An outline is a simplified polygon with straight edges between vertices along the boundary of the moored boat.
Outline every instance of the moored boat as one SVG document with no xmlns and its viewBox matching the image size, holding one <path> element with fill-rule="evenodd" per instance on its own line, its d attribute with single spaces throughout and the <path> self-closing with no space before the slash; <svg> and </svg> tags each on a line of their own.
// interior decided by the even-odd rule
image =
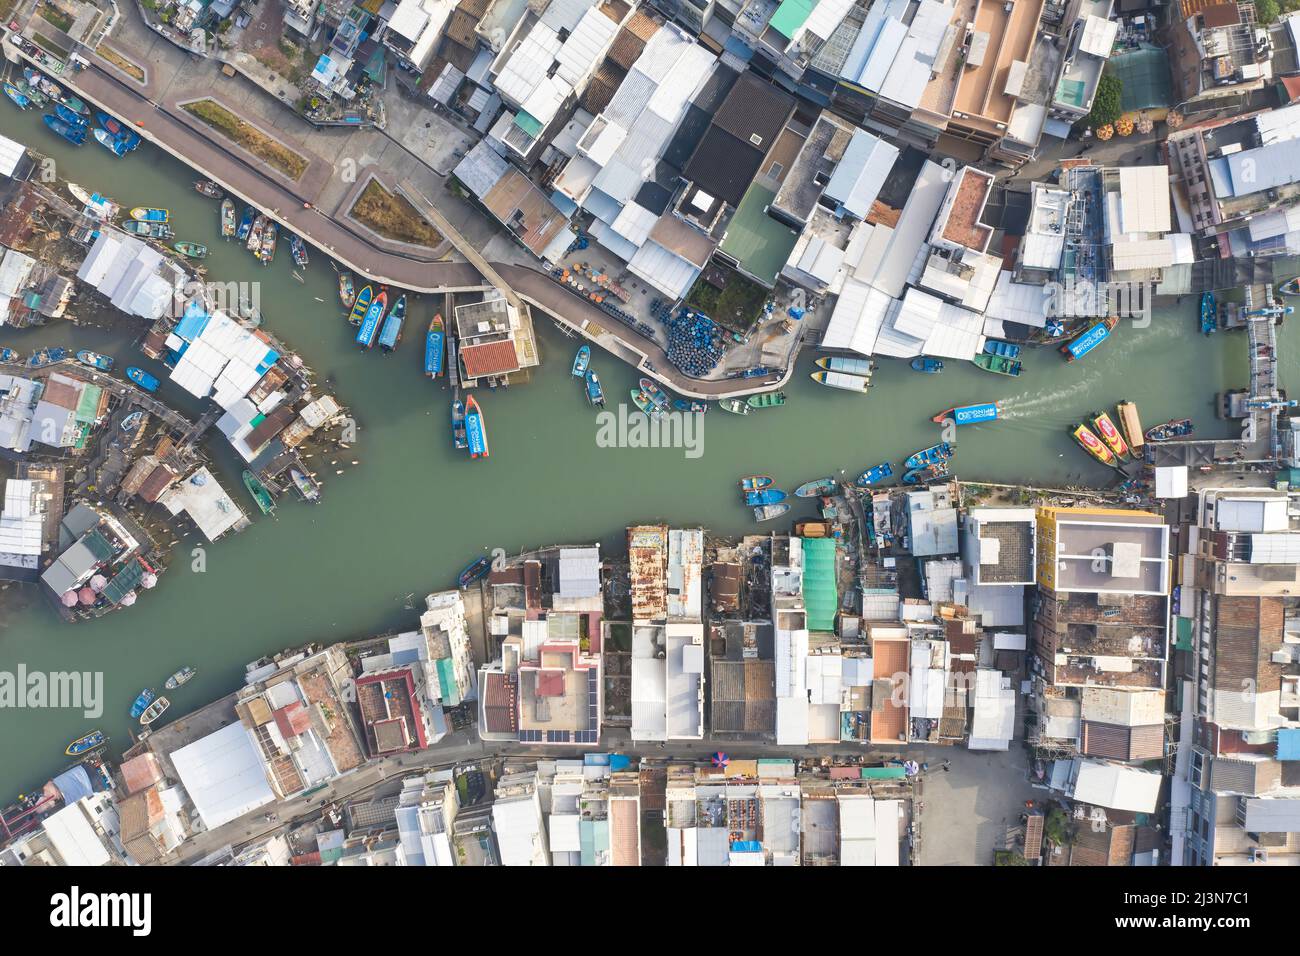
<svg viewBox="0 0 1300 956">
<path fill-rule="evenodd" d="M 1090 455 L 1104 465 L 1114 466 L 1118 463 L 1115 455 L 1092 430 L 1082 423 L 1076 423 L 1071 430 L 1071 434 L 1075 441 Z"/>
<path fill-rule="evenodd" d="M 466 414 L 466 430 L 471 458 L 489 458 L 489 448 L 484 415 L 475 398 L 471 395 L 467 397 L 465 404 Z"/>
<path fill-rule="evenodd" d="M 464 402 L 456 400 L 451 403 L 451 421 L 453 444 L 456 449 L 468 449 L 468 440 L 465 425 L 465 411 Z"/>
<path fill-rule="evenodd" d="M 169 699 L 164 696 L 159 696 L 144 711 L 139 718 L 141 725 L 148 726 L 160 718 L 170 705 Z"/>
<path fill-rule="evenodd" d="M 892 465 L 888 462 L 883 462 L 860 473 L 855 480 L 855 484 L 860 487 L 869 486 L 892 476 L 893 472 Z"/>
<path fill-rule="evenodd" d="M 773 488 L 767 488 L 759 490 L 745 492 L 745 504 L 749 506 L 760 506 L 780 503 L 787 498 L 787 494 L 784 490 Z"/>
<path fill-rule="evenodd" d="M 491 569 L 491 560 L 487 557 L 480 557 L 469 564 L 459 574 L 457 580 L 457 586 L 463 589 L 487 576 Z"/>
<path fill-rule="evenodd" d="M 931 420 L 936 423 L 941 424 L 950 419 L 957 425 L 972 424 L 980 422 L 997 420 L 999 409 L 997 403 L 979 403 L 971 405 L 955 407 L 933 416 Z"/>
<path fill-rule="evenodd" d="M 1092 413 L 1092 422 L 1095 433 L 1102 439 L 1115 455 L 1120 461 L 1129 455 L 1129 449 L 1124 439 L 1106 411 Z"/>
<path fill-rule="evenodd" d="M 4 347 L 0 349 L 0 362 L 11 362 L 17 360 L 19 354 L 15 349 Z"/>
<path fill-rule="evenodd" d="M 903 484 L 920 484 L 949 477 L 950 473 L 947 461 L 941 461 L 907 471 L 902 478 Z"/>
<path fill-rule="evenodd" d="M 1118 316 L 1111 316 L 1102 321 L 1097 323 L 1068 343 L 1062 346 L 1060 350 L 1065 356 L 1068 363 L 1083 358 L 1109 337 L 1118 322 Z"/>
<path fill-rule="evenodd" d="M 1206 291 L 1201 294 L 1200 301 L 1200 325 L 1202 333 L 1206 335 L 1212 334 L 1217 329 L 1218 319 L 1216 299 L 1212 291 Z"/>
<path fill-rule="evenodd" d="M 320 488 L 308 475 L 297 469 L 290 469 L 290 476 L 296 488 L 305 500 L 315 502 L 320 499 Z"/>
<path fill-rule="evenodd" d="M 1011 359 L 1018 359 L 1021 354 L 1021 346 L 1013 343 L 995 339 L 989 339 L 985 341 L 982 351 L 986 354 L 996 355 Z"/>
<path fill-rule="evenodd" d="M 907 458 L 904 464 L 907 469 L 917 469 L 928 465 L 947 460 L 956 452 L 949 442 L 941 442 L 915 453 Z"/>
<path fill-rule="evenodd" d="M 171 239 L 174 235 L 172 228 L 167 223 L 156 223 L 133 220 L 129 220 L 121 224 L 124 230 L 132 234 L 159 240 Z"/>
<path fill-rule="evenodd" d="M 208 180 L 199 180 L 194 183 L 194 188 L 199 194 L 212 199 L 224 199 L 224 193 L 220 186 L 215 183 Z"/>
<path fill-rule="evenodd" d="M 1193 431 L 1194 427 L 1191 419 L 1184 418 L 1171 420 L 1160 425 L 1154 426 L 1146 431 L 1145 436 L 1146 441 L 1152 442 L 1163 441 L 1188 435 Z"/>
<path fill-rule="evenodd" d="M 424 374 L 431 378 L 438 378 L 443 372 L 445 332 L 442 317 L 439 313 L 434 315 L 430 322 L 426 335 L 424 358 Z"/>
<path fill-rule="evenodd" d="M 384 321 L 378 340 L 382 350 L 386 352 L 392 352 L 400 341 L 407 305 L 406 294 L 399 296 Z"/>
<path fill-rule="evenodd" d="M 67 349 L 60 347 L 48 347 L 37 351 L 27 360 L 27 368 L 37 369 L 52 365 L 64 360 L 68 357 Z"/>
<path fill-rule="evenodd" d="M 638 383 L 641 389 L 650 400 L 654 403 L 655 407 L 661 410 L 666 410 L 670 405 L 670 401 L 668 396 L 654 381 L 647 377 L 641 377 Z"/>
<path fill-rule="evenodd" d="M 43 121 L 48 128 L 74 146 L 79 146 L 84 143 L 86 135 L 85 127 L 75 127 L 52 114 L 47 114 L 42 117 Z"/>
<path fill-rule="evenodd" d="M 241 477 L 246 489 L 257 504 L 262 513 L 266 515 L 274 515 L 276 508 L 274 500 L 264 485 L 251 470 L 245 469 L 242 473 Z"/>
<path fill-rule="evenodd" d="M 661 411 L 657 408 L 652 400 L 640 389 L 633 388 L 629 391 L 634 405 L 638 410 L 652 418 L 657 419 L 661 417 Z"/>
<path fill-rule="evenodd" d="M 226 198 L 222 200 L 221 209 L 221 234 L 223 238 L 228 239 L 234 237 L 237 227 L 235 204 L 232 199 Z"/>
<path fill-rule="evenodd" d="M 170 219 L 170 211 L 162 208 L 148 207 L 135 207 L 130 210 L 130 217 L 139 221 L 154 222 L 168 222 Z"/>
<path fill-rule="evenodd" d="M 871 386 L 870 378 L 863 376 L 834 371 L 822 370 L 811 374 L 811 378 L 815 381 L 826 386 L 865 394 Z"/>
<path fill-rule="evenodd" d="M 1145 442 L 1145 437 L 1136 404 L 1126 399 L 1117 404 L 1117 413 L 1122 430 L 1127 442 L 1135 457 L 1138 457 Z"/>
<path fill-rule="evenodd" d="M 206 246 L 202 244 L 188 241 L 178 241 L 173 244 L 173 248 L 182 255 L 191 258 L 198 259 L 205 258 L 208 254 L 208 250 Z"/>
<path fill-rule="evenodd" d="M 128 434 L 135 431 L 144 420 L 147 414 L 142 410 L 138 410 L 127 415 L 120 424 L 121 429 Z"/>
<path fill-rule="evenodd" d="M 137 697 L 132 704 L 129 712 L 132 719 L 137 719 L 152 702 L 156 696 L 156 692 L 150 688 L 145 688 Z"/>
<path fill-rule="evenodd" d="M 571 370 L 571 374 L 575 377 L 583 378 L 590 364 L 591 350 L 589 345 L 584 344 L 578 349 L 573 362 Z"/>
<path fill-rule="evenodd" d="M 32 104 L 31 98 L 18 89 L 14 84 L 7 82 L 3 84 L 3 90 L 6 96 L 17 106 L 23 110 L 30 108 Z"/>
<path fill-rule="evenodd" d="M 751 408 L 759 409 L 783 406 L 786 402 L 786 396 L 784 392 L 778 391 L 748 396 L 746 402 Z"/>
<path fill-rule="evenodd" d="M 734 398 L 723 399 L 718 401 L 718 405 L 722 410 L 733 414 L 742 415 L 746 415 L 750 413 L 751 409 L 744 401 Z"/>
<path fill-rule="evenodd" d="M 67 187 L 70 194 L 84 206 L 91 210 L 98 218 L 105 219 L 111 218 L 119 213 L 121 208 L 119 204 L 112 200 L 97 193 L 94 193 L 75 183 L 68 183 Z"/>
<path fill-rule="evenodd" d="M 352 306 L 356 297 L 356 292 L 354 286 L 353 275 L 349 272 L 344 272 L 339 274 L 338 281 L 338 289 L 340 300 L 345 308 L 350 309 Z"/>
<path fill-rule="evenodd" d="M 289 235 L 289 241 L 291 256 L 295 264 L 300 268 L 306 268 L 309 264 L 309 257 L 305 242 L 297 233 Z"/>
<path fill-rule="evenodd" d="M 589 402 L 595 407 L 600 408 L 604 408 L 605 402 L 602 387 L 596 372 L 592 369 L 588 369 L 585 378 L 586 391 Z"/>
<path fill-rule="evenodd" d="M 743 493 L 759 490 L 769 487 L 774 484 L 774 478 L 767 475 L 753 475 L 743 477 L 738 483 Z"/>
<path fill-rule="evenodd" d="M 753 510 L 755 520 L 759 522 L 764 522 L 778 517 L 787 513 L 790 509 L 790 505 L 785 503 L 780 503 L 754 507 Z"/>
<path fill-rule="evenodd" d="M 1300 276 L 1296 276 L 1280 284 L 1277 290 L 1281 295 L 1300 296 Z"/>
<path fill-rule="evenodd" d="M 36 87 L 31 84 L 25 79 L 21 79 L 15 78 L 14 84 L 20 93 L 28 98 L 32 106 L 43 107 L 47 101 L 47 97 Z"/>
<path fill-rule="evenodd" d="M 250 206 L 245 209 L 239 221 L 235 237 L 238 242 L 245 242 L 249 237 L 256 220 L 256 212 L 254 208 Z"/>
<path fill-rule="evenodd" d="M 940 360 L 935 358 L 922 356 L 912 359 L 910 366 L 914 371 L 930 374 L 936 374 L 942 372 L 944 368 L 944 363 Z"/>
<path fill-rule="evenodd" d="M 126 371 L 127 378 L 135 384 L 146 391 L 151 392 L 156 392 L 160 384 L 158 379 L 147 371 L 137 367 L 128 367 Z"/>
<path fill-rule="evenodd" d="M 55 105 L 55 115 L 74 128 L 85 128 L 88 124 L 86 118 L 61 103 Z"/>
<path fill-rule="evenodd" d="M 259 213 L 255 218 L 245 244 L 247 250 L 257 256 L 260 252 L 263 235 L 267 227 L 268 220 L 266 216 Z"/>
<path fill-rule="evenodd" d="M 79 756 L 102 746 L 107 743 L 108 738 L 102 731 L 96 730 L 74 740 L 65 747 L 65 756 Z"/>
<path fill-rule="evenodd" d="M 113 366 L 114 361 L 111 357 L 89 350 L 80 350 L 76 353 L 77 359 L 84 364 L 101 371 L 109 371 Z"/>
<path fill-rule="evenodd" d="M 825 356 L 816 360 L 815 364 L 820 369 L 833 372 L 837 372 L 869 378 L 874 373 L 875 367 L 874 363 L 869 359 L 845 356 Z"/>
<path fill-rule="evenodd" d="M 187 683 L 197 674 L 197 670 L 193 667 L 188 665 L 183 667 L 169 677 L 164 684 L 165 689 L 173 690 Z"/>
<path fill-rule="evenodd" d="M 367 349 L 373 347 L 379 327 L 387 306 L 387 289 L 382 289 L 371 301 L 362 320 L 355 339 L 356 343 Z"/>
<path fill-rule="evenodd" d="M 794 492 L 794 496 L 803 498 L 834 494 L 838 486 L 836 480 L 828 477 L 807 482 L 796 488 Z"/>
<path fill-rule="evenodd" d="M 257 257 L 264 264 L 270 264 L 273 260 L 276 252 L 279 229 L 279 224 L 269 219 L 264 230 L 260 247 L 257 251 Z"/>
<path fill-rule="evenodd" d="M 699 414 L 705 414 L 708 410 L 708 406 L 706 402 L 695 400 L 680 399 L 673 399 L 672 406 L 674 410 L 686 413 Z"/>
<path fill-rule="evenodd" d="M 360 325 L 367 313 L 374 295 L 373 286 L 366 285 L 354 296 L 348 320 L 351 325 Z"/>
<path fill-rule="evenodd" d="M 991 373 L 1015 377 L 1020 375 L 1022 370 L 1022 362 L 1004 356 L 985 353 L 981 353 L 972 359 L 973 365 Z"/>
</svg>

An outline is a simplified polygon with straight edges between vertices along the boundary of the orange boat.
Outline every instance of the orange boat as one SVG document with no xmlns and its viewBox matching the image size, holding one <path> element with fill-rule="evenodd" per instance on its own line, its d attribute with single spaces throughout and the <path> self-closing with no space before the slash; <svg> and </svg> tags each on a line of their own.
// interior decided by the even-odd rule
<svg viewBox="0 0 1300 956">
<path fill-rule="evenodd" d="M 1129 456 L 1129 449 L 1127 444 L 1107 412 L 1094 412 L 1092 420 L 1095 431 L 1119 460 Z"/>
<path fill-rule="evenodd" d="M 1073 428 L 1071 433 L 1076 442 L 1093 457 L 1103 464 L 1114 467 L 1118 464 L 1115 454 L 1084 424 L 1078 423 Z"/>
</svg>

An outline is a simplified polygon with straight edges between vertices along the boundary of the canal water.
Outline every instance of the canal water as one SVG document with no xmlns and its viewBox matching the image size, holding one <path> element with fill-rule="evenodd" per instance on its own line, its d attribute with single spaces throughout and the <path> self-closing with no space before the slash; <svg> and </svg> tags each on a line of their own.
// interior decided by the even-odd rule
<svg viewBox="0 0 1300 956">
<path fill-rule="evenodd" d="M 324 500 L 316 507 L 285 498 L 275 519 L 257 517 L 251 529 L 207 547 L 203 572 L 192 570 L 193 537 L 178 544 L 159 585 L 128 610 L 73 627 L 63 624 L 32 588 L 17 610 L 9 590 L 0 626 L 0 669 L 103 671 L 105 712 L 97 721 L 70 710 L 0 712 L 0 797 L 37 784 L 65 765 L 64 743 L 97 726 L 112 735 L 117 753 L 128 743 L 128 707 L 137 693 L 188 663 L 199 675 L 173 696 L 172 719 L 239 686 L 246 661 L 308 641 L 328 642 L 414 626 L 423 594 L 451 586 L 460 567 L 486 551 L 596 540 L 615 550 L 627 523 L 659 519 L 733 534 L 757 529 L 734 490 L 737 476 L 771 472 L 785 489 L 821 475 L 852 475 L 884 459 L 894 462 L 940 438 L 929 417 L 956 404 L 996 400 L 1004 406 L 1002 421 L 961 428 L 954 471 L 963 478 L 1007 482 L 1104 484 L 1111 475 L 1072 444 L 1066 427 L 1094 409 L 1133 399 L 1147 423 L 1191 415 L 1199 436 L 1229 436 L 1234 427 L 1213 417 L 1214 392 L 1247 383 L 1244 335 L 1200 336 L 1192 302 L 1160 311 L 1148 329 L 1120 325 L 1113 338 L 1085 361 L 1068 366 L 1051 350 L 1030 353 L 1023 376 L 1013 381 L 952 361 L 941 375 L 917 375 L 903 362 L 885 361 L 867 397 L 831 390 L 809 381 L 814 356 L 806 354 L 787 389 L 788 405 L 739 418 L 713 408 L 704 420 L 697 458 L 682 449 L 601 447 L 595 416 L 568 370 L 575 345 L 542 316 L 537 322 L 544 363 L 527 385 L 479 394 L 490 434 L 491 459 L 473 462 L 450 447 L 447 391 L 421 374 L 423 329 L 442 298 L 413 301 L 404 341 L 394 354 L 360 353 L 337 304 L 334 270 L 315 250 L 303 284 L 294 279 L 286 242 L 269 268 L 218 236 L 218 205 L 195 194 L 191 170 L 147 144 L 121 160 L 93 144 L 73 149 L 45 129 L 36 110 L 23 115 L 6 103 L 0 107 L 0 131 L 57 160 L 59 176 L 108 195 L 127 206 L 146 204 L 172 209 L 178 237 L 209 244 L 210 279 L 258 281 L 265 324 L 308 363 L 358 420 L 359 440 L 352 449 L 312 461 L 324 483 Z M 54 321 L 39 330 L 0 329 L 0 343 L 28 353 L 41 344 L 90 347 L 116 356 L 118 369 L 144 358 L 129 347 L 143 329 L 126 322 L 113 332 Z M 625 402 L 635 376 L 630 368 L 598 350 L 593 358 L 612 408 Z M 251 512 L 232 453 L 218 438 L 212 446 L 225 487 Z M 164 381 L 161 397 L 191 412 L 195 403 Z M 1288 348 L 1282 383 L 1296 380 L 1295 351 Z M 801 500 L 788 517 L 812 517 L 813 507 Z"/>
</svg>

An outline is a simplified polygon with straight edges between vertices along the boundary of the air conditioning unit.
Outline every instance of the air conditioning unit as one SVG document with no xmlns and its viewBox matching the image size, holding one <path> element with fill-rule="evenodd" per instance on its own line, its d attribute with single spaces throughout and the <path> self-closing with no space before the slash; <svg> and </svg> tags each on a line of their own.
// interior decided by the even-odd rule
<svg viewBox="0 0 1300 956">
<path fill-rule="evenodd" d="M 1268 859 L 1268 854 L 1267 849 L 1260 847 L 1253 847 L 1250 851 L 1249 861 L 1252 863 L 1267 863 Z"/>
</svg>

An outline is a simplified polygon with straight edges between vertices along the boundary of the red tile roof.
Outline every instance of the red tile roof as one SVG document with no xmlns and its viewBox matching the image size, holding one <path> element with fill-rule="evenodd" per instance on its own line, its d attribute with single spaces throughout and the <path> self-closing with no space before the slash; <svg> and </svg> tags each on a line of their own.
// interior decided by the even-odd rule
<svg viewBox="0 0 1300 956">
<path fill-rule="evenodd" d="M 464 347 L 461 351 L 461 358 L 467 377 L 472 379 L 486 376 L 502 374 L 518 370 L 520 367 L 517 354 L 512 341 L 500 341 Z"/>
<path fill-rule="evenodd" d="M 128 794 L 134 794 L 152 785 L 162 779 L 162 773 L 156 756 L 152 753 L 145 753 L 124 762 L 120 768 L 121 772 Z"/>
<path fill-rule="evenodd" d="M 310 717 L 308 711 L 300 703 L 296 701 L 273 712 L 275 721 L 281 733 L 286 739 L 297 736 L 306 731 L 310 726 Z"/>
<path fill-rule="evenodd" d="M 554 697 L 563 696 L 565 689 L 564 672 L 560 670 L 540 670 L 537 676 L 536 695 L 540 697 Z"/>
</svg>

